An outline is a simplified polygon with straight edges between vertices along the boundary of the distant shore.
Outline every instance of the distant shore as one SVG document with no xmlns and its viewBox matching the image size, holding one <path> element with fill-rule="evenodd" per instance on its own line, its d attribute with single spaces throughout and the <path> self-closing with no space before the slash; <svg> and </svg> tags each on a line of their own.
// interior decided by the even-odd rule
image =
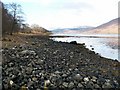
<svg viewBox="0 0 120 90">
<path fill-rule="evenodd" d="M 104 58 L 97 54 L 93 51 L 91 51 L 86 48 L 85 48 L 84 44 L 78 44 L 74 42 L 69 43 L 61 42 L 56 42 L 48 38 L 52 38 L 47 36 L 45 36 L 33 35 L 13 35 L 3 39 L 3 49 L 1 50 L 3 55 L 2 68 L 2 76 L 3 88 L 4 90 L 13 89 L 17 90 L 21 89 L 38 90 L 49 88 L 48 89 L 62 88 L 75 89 L 75 90 L 81 88 L 92 88 L 90 89 L 99 88 L 120 88 L 120 78 L 119 73 L 120 63 L 116 60 L 115 60 Z"/>
</svg>

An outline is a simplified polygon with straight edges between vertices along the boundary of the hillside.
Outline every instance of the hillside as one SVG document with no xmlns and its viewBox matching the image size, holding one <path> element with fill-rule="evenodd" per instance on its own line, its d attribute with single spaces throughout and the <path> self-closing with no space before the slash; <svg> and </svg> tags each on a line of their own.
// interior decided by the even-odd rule
<svg viewBox="0 0 120 90">
<path fill-rule="evenodd" d="M 96 27 L 84 26 L 72 28 L 67 28 L 57 29 L 53 30 L 53 33 L 56 34 L 118 34 L 118 27 L 119 25 L 120 26 L 119 24 L 118 26 L 118 19 L 117 17 L 116 19 L 114 19 L 108 22 L 103 24 Z"/>
<path fill-rule="evenodd" d="M 88 31 L 83 32 L 83 34 L 118 34 L 118 26 L 120 26 L 118 23 L 118 18 L 117 18 L 115 19 L 114 19 L 106 23 L 96 27 L 95 28 Z"/>
<path fill-rule="evenodd" d="M 25 27 L 24 30 L 23 29 L 20 33 L 25 34 L 29 35 L 27 34 L 36 35 L 48 35 L 52 34 L 51 31 L 48 30 L 44 28 L 37 25 L 35 25 L 31 27 Z"/>
</svg>

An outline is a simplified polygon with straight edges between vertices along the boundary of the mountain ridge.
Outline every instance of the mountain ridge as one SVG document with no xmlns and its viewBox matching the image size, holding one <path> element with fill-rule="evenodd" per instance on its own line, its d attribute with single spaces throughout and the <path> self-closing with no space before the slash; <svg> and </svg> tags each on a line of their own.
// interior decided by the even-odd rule
<svg viewBox="0 0 120 90">
<path fill-rule="evenodd" d="M 114 19 L 108 22 L 98 26 L 93 29 L 92 29 L 88 31 L 82 33 L 84 34 L 118 34 L 118 28 L 120 25 L 120 23 L 118 23 L 118 19 L 120 19 L 120 18 L 115 18 L 117 19 Z"/>
<path fill-rule="evenodd" d="M 73 33 L 76 33 L 80 31 L 84 31 L 89 30 L 95 27 L 89 26 L 80 26 L 78 27 L 66 28 L 58 28 L 51 31 L 54 33 L 71 33 L 69 32 Z"/>
<path fill-rule="evenodd" d="M 116 18 L 114 19 L 113 19 L 107 22 L 95 27 L 87 26 L 82 26 L 71 28 L 62 28 L 54 30 L 53 32 L 59 34 L 59 33 L 62 34 L 118 34 L 118 26 L 120 26 L 120 23 L 118 23 L 118 20 L 120 20 L 120 18 Z"/>
</svg>

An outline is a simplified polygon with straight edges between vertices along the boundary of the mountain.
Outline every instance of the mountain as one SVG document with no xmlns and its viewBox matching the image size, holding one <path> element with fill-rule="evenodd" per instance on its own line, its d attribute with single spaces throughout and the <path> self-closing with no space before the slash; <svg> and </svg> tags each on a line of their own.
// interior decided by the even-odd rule
<svg viewBox="0 0 120 90">
<path fill-rule="evenodd" d="M 90 26 L 78 26 L 80 27 L 68 28 L 59 28 L 51 31 L 55 34 L 57 33 L 58 34 L 66 34 L 77 33 L 85 31 L 92 29 L 94 28 Z"/>
<path fill-rule="evenodd" d="M 108 22 L 98 26 L 97 27 L 83 26 L 71 28 L 59 28 L 52 31 L 54 34 L 118 34 L 118 26 L 120 26 L 120 23 L 118 23 L 118 18 L 114 19 Z M 120 22 L 120 17 L 119 20 Z"/>
<path fill-rule="evenodd" d="M 117 18 L 115 19 L 114 19 L 108 22 L 94 28 L 88 31 L 83 32 L 83 34 L 118 34 L 118 26 L 120 26 L 120 23 L 118 23 L 118 18 Z M 119 19 L 120 19 L 120 18 L 119 17 Z"/>
</svg>

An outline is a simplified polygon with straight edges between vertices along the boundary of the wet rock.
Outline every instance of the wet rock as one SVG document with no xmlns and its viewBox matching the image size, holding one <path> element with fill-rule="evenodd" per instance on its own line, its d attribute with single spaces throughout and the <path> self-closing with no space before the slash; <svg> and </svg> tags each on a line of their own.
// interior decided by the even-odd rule
<svg viewBox="0 0 120 90">
<path fill-rule="evenodd" d="M 90 48 L 93 50 L 94 50 L 94 48 Z"/>
<path fill-rule="evenodd" d="M 70 44 L 77 44 L 77 42 L 75 41 L 71 41 Z"/>
<path fill-rule="evenodd" d="M 92 47 L 92 45 L 89 46 Z"/>
</svg>

